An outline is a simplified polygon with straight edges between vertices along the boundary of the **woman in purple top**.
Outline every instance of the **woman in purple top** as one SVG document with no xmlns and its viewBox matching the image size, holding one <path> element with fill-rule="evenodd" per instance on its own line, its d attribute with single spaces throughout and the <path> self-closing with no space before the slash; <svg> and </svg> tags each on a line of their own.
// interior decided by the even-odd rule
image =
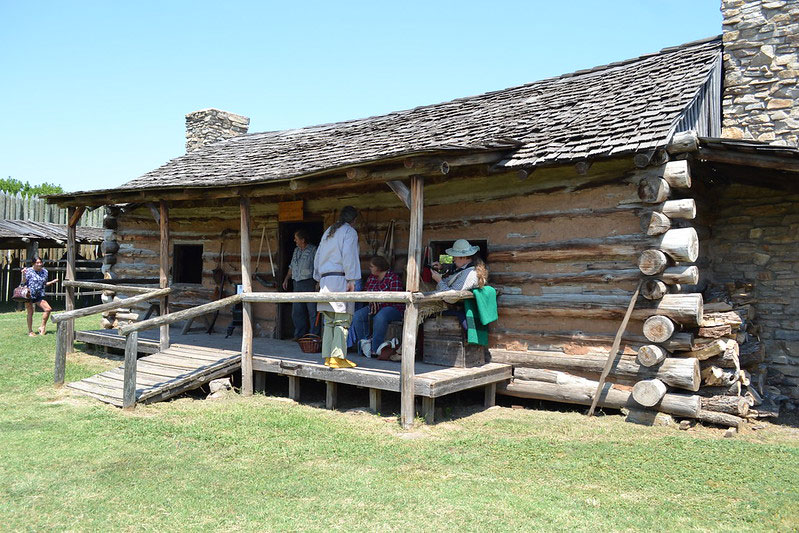
<svg viewBox="0 0 799 533">
<path fill-rule="evenodd" d="M 46 325 L 52 309 L 48 302 L 44 299 L 45 295 L 45 288 L 50 285 L 57 282 L 57 278 L 48 282 L 48 272 L 43 266 L 42 259 L 38 256 L 33 256 L 33 267 L 24 268 L 22 274 L 22 285 L 26 285 L 30 291 L 31 300 L 26 302 L 28 334 L 30 336 L 36 336 L 32 329 L 34 309 L 34 304 L 38 304 L 43 311 L 42 324 L 38 329 L 39 334 L 43 336 L 46 332 Z"/>
</svg>

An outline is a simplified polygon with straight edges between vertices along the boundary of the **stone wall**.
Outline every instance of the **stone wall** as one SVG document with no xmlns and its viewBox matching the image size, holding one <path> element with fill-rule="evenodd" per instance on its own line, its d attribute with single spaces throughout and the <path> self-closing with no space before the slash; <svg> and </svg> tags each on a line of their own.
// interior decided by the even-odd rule
<svg viewBox="0 0 799 533">
<path fill-rule="evenodd" d="M 799 194 L 787 194 L 781 191 L 733 184 L 719 194 L 717 204 L 713 206 L 715 215 L 709 252 L 711 258 L 712 282 L 717 283 L 743 281 L 753 283 L 756 315 L 754 321 L 760 328 L 760 338 L 766 346 L 765 359 L 768 368 L 766 384 L 780 388 L 780 392 L 799 402 L 799 261 Z"/>
<path fill-rule="evenodd" d="M 722 0 L 724 56 L 723 137 L 735 139 L 749 139 L 790 146 L 799 146 L 799 87 L 796 82 L 799 75 L 799 4 L 796 0 Z"/>
<path fill-rule="evenodd" d="M 248 130 L 250 118 L 212 108 L 189 113 L 185 116 L 186 124 L 186 149 L 187 153 L 197 149 L 207 144 L 246 134 Z"/>
</svg>

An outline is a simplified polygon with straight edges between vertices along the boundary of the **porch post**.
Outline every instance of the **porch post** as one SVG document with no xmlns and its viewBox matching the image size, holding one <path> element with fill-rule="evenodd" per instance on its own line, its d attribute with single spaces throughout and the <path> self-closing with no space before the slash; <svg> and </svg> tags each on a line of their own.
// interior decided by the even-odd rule
<svg viewBox="0 0 799 533">
<path fill-rule="evenodd" d="M 253 339 L 252 306 L 251 302 L 242 302 L 242 309 L 243 313 L 242 330 L 241 366 L 242 380 L 242 395 L 250 397 L 253 393 Z M 251 277 L 250 223 L 250 200 L 246 197 L 240 197 L 241 225 L 241 261 L 242 285 L 244 293 L 252 292 Z"/>
<path fill-rule="evenodd" d="M 160 244 L 159 285 L 160 289 L 169 287 L 169 222 L 168 205 L 163 199 L 160 203 Z M 170 345 L 169 332 L 169 324 L 165 324 L 160 327 L 159 348 L 162 351 L 168 349 Z M 163 295 L 160 300 L 160 308 L 161 316 L 165 316 L 169 313 L 168 306 L 168 295 Z"/>
<path fill-rule="evenodd" d="M 415 412 L 414 381 L 418 309 L 415 303 L 407 303 L 404 317 L 401 361 L 401 423 L 403 428 L 412 428 Z M 406 291 L 415 292 L 419 291 L 420 267 L 422 251 L 423 213 L 423 177 L 414 174 L 410 181 L 410 227 L 408 255 L 406 273 Z"/>
<path fill-rule="evenodd" d="M 85 208 L 79 210 L 75 207 L 68 207 L 68 213 L 67 236 L 67 256 L 65 278 L 66 280 L 75 281 L 76 277 L 76 226 Z M 65 335 L 66 353 L 73 353 L 75 335 L 74 328 L 74 320 L 68 320 L 65 326 Z M 74 287 L 66 287 L 65 310 L 70 311 L 75 309 L 75 291 Z"/>
</svg>

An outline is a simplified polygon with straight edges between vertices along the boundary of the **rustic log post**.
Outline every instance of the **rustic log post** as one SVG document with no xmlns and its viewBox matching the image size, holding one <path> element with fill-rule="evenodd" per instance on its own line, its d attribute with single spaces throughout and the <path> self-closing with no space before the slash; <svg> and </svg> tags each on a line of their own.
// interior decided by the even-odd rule
<svg viewBox="0 0 799 533">
<path fill-rule="evenodd" d="M 697 234 L 695 228 L 680 228 L 669 230 L 661 237 L 658 248 L 671 257 L 676 261 L 693 262 L 697 261 L 699 250 L 699 243 Z"/>
<path fill-rule="evenodd" d="M 671 142 L 666 148 L 669 154 L 676 154 L 697 151 L 699 146 L 698 136 L 695 130 L 690 130 L 688 131 L 680 132 L 673 135 Z"/>
<path fill-rule="evenodd" d="M 666 268 L 660 275 L 663 282 L 670 285 L 684 284 L 689 285 L 696 285 L 699 281 L 699 272 L 698 267 L 691 265 L 686 266 L 676 266 Z"/>
<path fill-rule="evenodd" d="M 641 380 L 633 386 L 632 392 L 632 396 L 635 401 L 641 405 L 647 407 L 652 407 L 658 404 L 666 394 L 667 388 L 665 384 L 658 379 Z"/>
<path fill-rule="evenodd" d="M 382 392 L 380 389 L 370 388 L 369 391 L 369 402 L 370 410 L 374 413 L 379 413 L 382 407 L 381 403 L 382 397 Z"/>
<path fill-rule="evenodd" d="M 418 309 L 415 303 L 411 302 L 406 305 L 404 317 L 401 362 L 401 423 L 403 428 L 412 428 L 415 412 L 414 381 Z M 411 199 L 409 240 L 406 273 L 406 291 L 416 293 L 419 289 L 420 264 L 422 259 L 423 205 L 423 177 L 414 174 L 411 178 Z"/>
<path fill-rule="evenodd" d="M 514 379 L 530 379 L 538 381 L 547 381 L 548 379 L 541 376 L 551 372 L 560 372 L 591 377 L 600 373 L 606 360 L 606 356 L 597 354 L 575 355 L 560 354 L 556 352 L 515 352 L 491 348 L 491 361 L 514 365 Z M 633 356 L 621 356 L 615 362 L 609 374 L 613 382 L 633 385 L 642 379 L 658 378 L 667 385 L 697 392 L 701 383 L 699 360 L 687 358 L 668 358 L 658 365 L 651 367 L 642 366 Z"/>
<path fill-rule="evenodd" d="M 56 352 L 55 357 L 54 384 L 57 386 L 63 385 L 65 377 L 65 372 L 66 358 L 68 347 L 68 332 L 67 325 L 72 321 L 56 322 Z"/>
<path fill-rule="evenodd" d="M 717 339 L 696 350 L 681 353 L 680 355 L 686 357 L 693 357 L 701 361 L 711 358 L 723 353 L 725 351 L 727 344 L 726 340 Z"/>
<path fill-rule="evenodd" d="M 492 383 L 485 386 L 484 391 L 484 407 L 488 408 L 492 407 L 496 405 L 496 383 Z"/>
<path fill-rule="evenodd" d="M 289 383 L 289 387 L 288 392 L 289 398 L 293 400 L 298 402 L 300 399 L 301 391 L 301 387 L 300 378 L 296 376 L 288 376 Z"/>
<path fill-rule="evenodd" d="M 68 214 L 67 239 L 67 256 L 65 278 L 66 280 L 75 281 L 76 277 L 76 227 L 80 217 L 79 211 L 82 213 L 85 208 L 79 210 L 74 207 L 68 207 Z M 70 320 L 66 326 L 66 353 L 72 353 L 75 339 L 74 320 Z M 75 292 L 73 287 L 66 287 L 65 311 L 75 310 Z"/>
<path fill-rule="evenodd" d="M 422 407 L 423 415 L 424 419 L 427 424 L 434 424 L 435 420 L 435 398 L 429 397 L 422 397 Z"/>
<path fill-rule="evenodd" d="M 134 331 L 126 335 L 125 348 L 124 373 L 123 376 L 123 409 L 129 410 L 134 408 L 136 403 L 136 385 L 137 367 L 138 345 L 138 332 Z"/>
<path fill-rule="evenodd" d="M 388 186 L 402 202 L 405 207 L 411 209 L 410 190 L 402 181 L 396 180 L 386 182 Z"/>
<path fill-rule="evenodd" d="M 701 421 L 723 426 L 733 427 L 739 430 L 746 420 L 734 415 L 701 409 L 697 418 Z"/>
<path fill-rule="evenodd" d="M 515 380 L 508 384 L 498 384 L 498 390 L 501 394 L 518 397 L 587 405 L 592 403 L 597 383 L 596 381 L 561 374 L 556 383 L 533 381 Z M 695 395 L 666 393 L 660 403 L 653 408 L 659 411 L 680 416 L 695 418 L 699 416 L 700 406 L 700 397 Z M 640 407 L 633 399 L 630 391 L 616 389 L 611 383 L 607 383 L 603 386 L 597 406 L 613 408 L 633 408 Z"/>
<path fill-rule="evenodd" d="M 665 214 L 655 211 L 642 215 L 641 222 L 642 229 L 648 236 L 660 235 L 671 229 L 671 221 Z"/>
<path fill-rule="evenodd" d="M 326 408 L 330 410 L 336 409 L 337 403 L 337 399 L 338 383 L 330 381 L 326 381 Z"/>
<path fill-rule="evenodd" d="M 694 219 L 696 215 L 696 204 L 694 199 L 678 199 L 676 200 L 668 200 L 659 206 L 660 212 L 671 219 Z"/>
<path fill-rule="evenodd" d="M 168 206 L 166 201 L 162 200 L 160 203 L 160 246 L 159 269 L 159 287 L 163 289 L 169 287 L 169 219 Z M 160 326 L 159 349 L 163 351 L 169 348 L 170 343 L 169 334 L 169 324 Z M 160 314 L 164 316 L 168 315 L 168 295 L 163 295 L 160 300 Z"/>
<path fill-rule="evenodd" d="M 713 396 L 701 399 L 701 405 L 704 410 L 719 412 L 744 417 L 748 414 L 750 408 L 750 404 L 746 397 L 740 396 L 727 396 L 721 395 L 719 396 Z"/>
<path fill-rule="evenodd" d="M 244 301 L 242 305 L 242 343 L 241 352 L 242 396 L 251 396 L 253 392 L 253 328 L 252 303 Z M 250 230 L 250 201 L 248 197 L 241 196 L 240 201 L 241 225 L 241 258 L 242 288 L 244 294 L 252 292 L 251 269 Z"/>
<path fill-rule="evenodd" d="M 638 187 L 638 196 L 643 202 L 650 203 L 659 203 L 663 202 L 669 197 L 670 191 L 670 187 L 667 181 L 659 177 L 651 176 L 641 180 Z"/>
<path fill-rule="evenodd" d="M 710 387 L 712 386 L 702 386 L 696 393 L 702 396 L 709 397 L 722 395 L 731 396 L 740 396 L 742 391 L 742 386 L 740 382 L 736 382 L 726 386 Z"/>
<path fill-rule="evenodd" d="M 701 293 L 690 293 L 688 294 L 664 294 L 661 299 L 652 304 L 648 309 L 642 309 L 635 313 L 636 317 L 646 316 L 646 313 L 663 315 L 680 324 L 694 327 L 699 326 L 703 315 L 703 299 Z"/>
<path fill-rule="evenodd" d="M 660 300 L 668 291 L 668 287 L 663 281 L 656 279 L 650 279 L 645 281 L 642 287 L 642 295 L 649 300 Z"/>
<path fill-rule="evenodd" d="M 668 340 L 673 335 L 676 328 L 674 322 L 667 317 L 659 315 L 655 315 L 646 319 L 643 325 L 643 332 L 645 337 L 652 342 L 657 343 L 662 343 Z"/>
<path fill-rule="evenodd" d="M 677 160 L 675 161 L 671 161 L 666 164 L 664 170 L 663 179 L 667 181 L 672 188 L 691 188 L 691 179 L 690 168 L 687 160 Z"/>
<path fill-rule="evenodd" d="M 652 367 L 659 364 L 671 355 L 665 350 L 659 346 L 655 345 L 646 345 L 639 348 L 637 352 L 637 361 L 643 366 L 648 367 Z"/>
<path fill-rule="evenodd" d="M 656 249 L 649 249 L 641 253 L 638 263 L 639 270 L 646 275 L 657 275 L 664 271 L 668 264 L 668 259 L 664 253 Z"/>
</svg>

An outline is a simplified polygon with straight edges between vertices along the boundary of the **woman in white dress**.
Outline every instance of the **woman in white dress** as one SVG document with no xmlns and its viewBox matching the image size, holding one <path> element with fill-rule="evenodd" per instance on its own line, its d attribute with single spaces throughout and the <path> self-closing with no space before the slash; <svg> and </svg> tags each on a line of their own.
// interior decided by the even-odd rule
<svg viewBox="0 0 799 533">
<path fill-rule="evenodd" d="M 353 206 L 347 206 L 342 209 L 338 221 L 326 230 L 322 237 L 314 259 L 314 279 L 320 283 L 320 292 L 355 292 L 356 281 L 361 279 L 361 272 L 357 231 L 351 225 L 359 213 Z M 318 303 L 317 310 L 324 316 L 324 325 L 322 339 L 322 353 L 325 360 L 325 365 L 334 368 L 349 368 L 357 366 L 346 358 L 348 333 L 354 310 L 354 302 Z"/>
</svg>

